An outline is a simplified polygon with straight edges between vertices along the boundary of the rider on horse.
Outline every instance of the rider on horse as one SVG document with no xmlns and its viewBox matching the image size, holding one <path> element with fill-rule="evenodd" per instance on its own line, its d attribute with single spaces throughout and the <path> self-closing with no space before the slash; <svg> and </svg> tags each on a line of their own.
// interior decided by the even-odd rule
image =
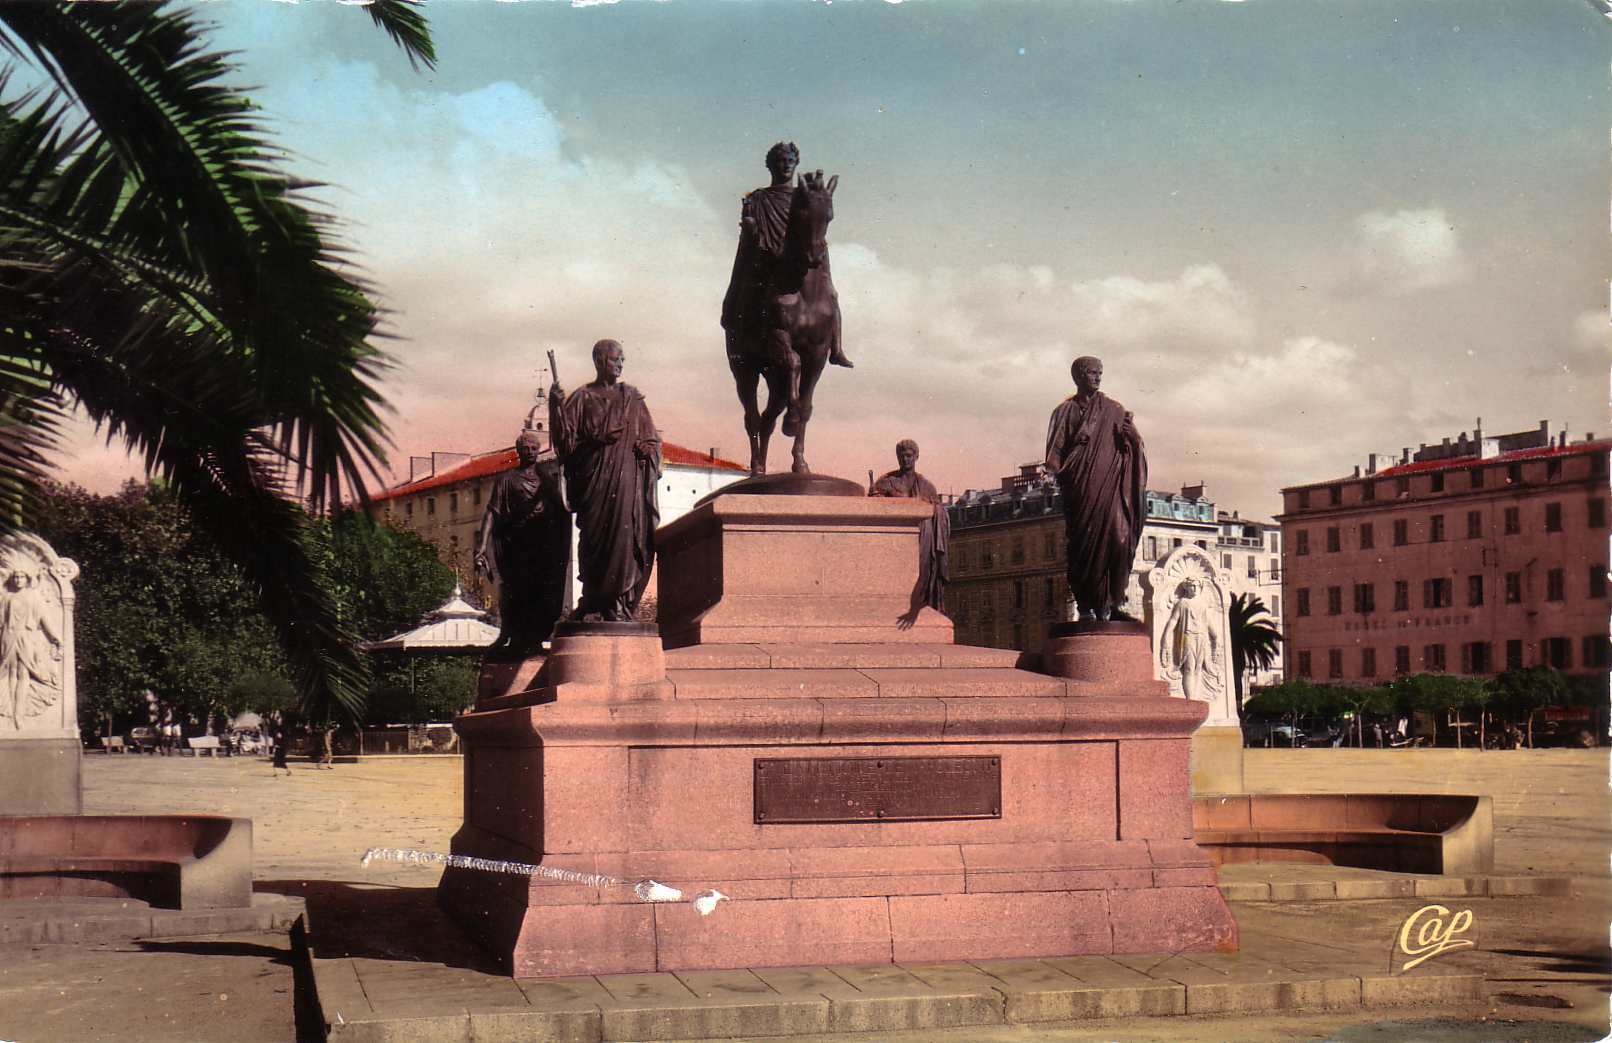
<svg viewBox="0 0 1612 1043">
<path fill-rule="evenodd" d="M 767 291 L 773 271 L 784 248 L 794 194 L 793 179 L 799 160 L 799 150 L 793 143 L 779 142 L 768 151 L 765 161 L 771 176 L 771 185 L 754 190 L 743 197 L 738 248 L 721 315 L 730 367 L 748 355 L 753 357 L 767 340 L 764 325 Z M 834 365 L 853 367 L 835 337 L 828 362 Z"/>
</svg>

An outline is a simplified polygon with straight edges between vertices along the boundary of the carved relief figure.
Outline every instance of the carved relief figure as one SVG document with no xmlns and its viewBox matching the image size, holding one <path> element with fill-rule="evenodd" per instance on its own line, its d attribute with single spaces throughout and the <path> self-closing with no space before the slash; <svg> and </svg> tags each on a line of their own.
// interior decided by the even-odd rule
<svg viewBox="0 0 1612 1043">
<path fill-rule="evenodd" d="M 1177 598 L 1164 627 L 1158 654 L 1161 666 L 1169 679 L 1179 678 L 1183 693 L 1187 698 L 1210 701 L 1224 691 L 1224 655 L 1210 602 L 1214 595 L 1202 599 L 1198 582 L 1188 578 L 1179 586 Z"/>
<path fill-rule="evenodd" d="M 499 478 L 488 500 L 478 534 L 474 564 L 497 584 L 501 627 L 498 639 L 487 651 L 494 657 L 523 657 L 536 654 L 563 613 L 566 581 L 570 566 L 571 518 L 565 499 L 560 464 L 556 457 L 540 458 L 541 438 L 535 430 L 524 430 L 515 443 L 520 466 Z"/>
<path fill-rule="evenodd" d="M 48 585 L 41 582 L 40 565 L 18 550 L 11 550 L 0 560 L 5 579 L 0 590 L 0 716 L 9 717 L 14 728 L 21 729 L 25 718 L 36 716 L 57 703 L 62 694 L 62 635 L 56 620 L 62 609 L 47 596 Z"/>
<path fill-rule="evenodd" d="M 620 380 L 625 360 L 624 348 L 615 340 L 600 340 L 592 350 L 597 379 L 567 396 L 557 378 L 550 392 L 551 434 L 564 469 L 566 500 L 576 513 L 582 594 L 571 618 L 612 622 L 631 621 L 647 587 L 654 561 L 654 533 L 659 521 L 657 486 L 661 471 L 661 441 L 641 392 Z"/>
<path fill-rule="evenodd" d="M 870 497 L 915 498 L 935 505 L 933 515 L 920 526 L 920 556 L 918 585 L 914 595 L 914 609 L 924 604 L 944 613 L 944 592 L 947 581 L 947 550 L 949 539 L 949 519 L 938 493 L 932 483 L 916 471 L 915 466 L 919 456 L 919 446 L 912 439 L 904 439 L 896 445 L 898 468 L 874 480 L 870 471 Z"/>
<path fill-rule="evenodd" d="M 1109 620 L 1125 598 L 1126 584 L 1145 518 L 1147 466 L 1143 443 L 1128 411 L 1100 391 L 1103 369 L 1101 360 L 1087 356 L 1075 359 L 1071 372 L 1079 390 L 1055 409 L 1049 422 L 1045 467 L 1058 483 L 1066 525 L 1068 583 L 1083 620 Z"/>
<path fill-rule="evenodd" d="M 1154 648 L 1156 675 L 1169 683 L 1171 694 L 1210 703 L 1207 726 L 1232 725 L 1240 723 L 1229 673 L 1230 647 L 1228 577 L 1218 569 L 1208 552 L 1191 545 L 1172 550 L 1147 576 L 1148 611 Z"/>
</svg>

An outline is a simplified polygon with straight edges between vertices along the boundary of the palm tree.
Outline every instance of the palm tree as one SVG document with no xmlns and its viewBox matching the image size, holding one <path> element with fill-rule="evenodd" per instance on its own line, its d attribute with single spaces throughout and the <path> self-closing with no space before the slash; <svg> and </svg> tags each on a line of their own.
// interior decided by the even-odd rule
<svg viewBox="0 0 1612 1043">
<path fill-rule="evenodd" d="M 249 576 L 291 659 L 305 706 L 315 716 L 362 707 L 364 664 L 304 541 L 307 519 L 299 498 L 316 513 L 365 496 L 365 479 L 378 477 L 387 441 L 376 382 L 389 360 L 374 344 L 379 313 L 332 234 L 332 218 L 304 198 L 309 185 L 287 174 L 245 96 L 223 82 L 233 69 L 225 55 L 207 50 L 203 26 L 187 10 L 148 4 L 0 3 L 0 47 L 10 59 L 0 70 L 0 534 L 27 527 L 58 448 L 58 424 L 74 406 L 142 458 L 148 475 L 167 482 Z M 436 61 L 424 18 L 405 0 L 375 0 L 368 13 L 415 63 Z M 25 64 L 38 87 L 11 89 Z"/>
<path fill-rule="evenodd" d="M 1237 594 L 1232 597 L 1228 610 L 1229 630 L 1236 696 L 1240 716 L 1244 692 L 1244 677 L 1247 672 L 1269 669 L 1275 662 L 1280 648 L 1281 634 L 1270 618 L 1268 609 L 1256 594 Z"/>
</svg>

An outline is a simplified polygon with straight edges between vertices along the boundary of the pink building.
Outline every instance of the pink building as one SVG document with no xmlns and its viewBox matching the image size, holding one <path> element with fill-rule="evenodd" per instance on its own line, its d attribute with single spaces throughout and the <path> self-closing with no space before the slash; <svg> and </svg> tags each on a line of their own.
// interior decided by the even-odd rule
<svg viewBox="0 0 1612 1043">
<path fill-rule="evenodd" d="M 1375 454 L 1363 475 L 1283 489 L 1283 590 L 1287 677 L 1367 684 L 1410 673 L 1431 672 L 1489 675 L 1514 667 L 1549 665 L 1573 674 L 1606 671 L 1608 659 L 1608 440 L 1569 442 L 1543 422 L 1538 430 L 1486 438 L 1481 430 L 1401 455 L 1399 463 L 1379 471 Z"/>
</svg>

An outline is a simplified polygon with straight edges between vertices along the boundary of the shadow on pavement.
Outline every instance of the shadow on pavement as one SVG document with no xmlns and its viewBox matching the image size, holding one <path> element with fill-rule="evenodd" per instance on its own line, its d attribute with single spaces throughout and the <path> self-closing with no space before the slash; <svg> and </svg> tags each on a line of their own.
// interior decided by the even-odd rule
<svg viewBox="0 0 1612 1043">
<path fill-rule="evenodd" d="M 286 966 L 292 963 L 290 956 L 279 947 L 242 942 L 213 942 L 198 940 L 170 941 L 140 940 L 135 943 L 141 951 L 153 953 L 179 953 L 204 956 L 235 957 L 253 957 L 265 959 L 272 963 Z"/>
<path fill-rule="evenodd" d="M 501 973 L 496 962 L 473 944 L 447 917 L 437 905 L 435 887 L 408 887 L 328 880 L 259 880 L 254 883 L 255 890 L 299 897 L 306 901 L 312 954 L 322 959 L 349 957 L 392 961 L 425 962 L 495 974 Z"/>
</svg>

